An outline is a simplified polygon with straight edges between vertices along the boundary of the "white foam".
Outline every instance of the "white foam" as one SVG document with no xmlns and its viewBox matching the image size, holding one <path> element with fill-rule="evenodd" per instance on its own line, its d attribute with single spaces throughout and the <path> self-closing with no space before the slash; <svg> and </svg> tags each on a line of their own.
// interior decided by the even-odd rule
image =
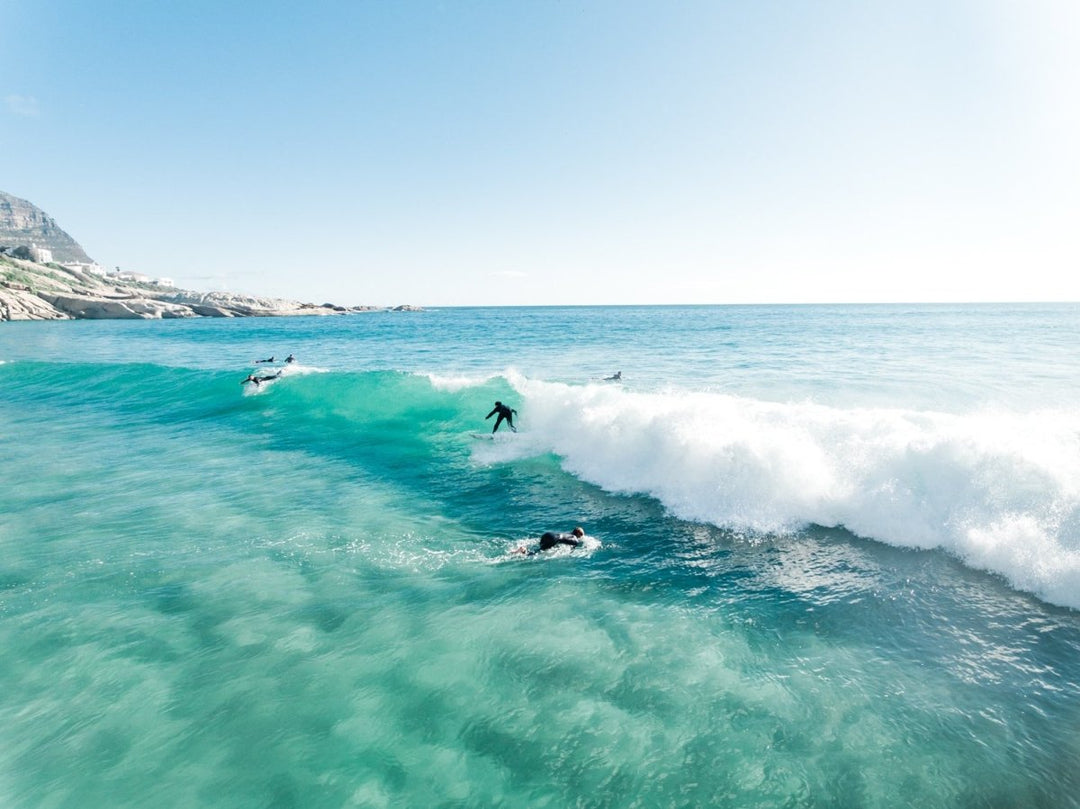
<svg viewBox="0 0 1080 809">
<path fill-rule="evenodd" d="M 884 409 L 841 409 L 808 403 L 778 404 L 720 394 L 633 393 L 616 386 L 595 384 L 579 387 L 515 378 L 511 380 L 521 395 L 522 424 L 529 434 L 528 442 L 508 442 L 499 452 L 552 451 L 562 457 L 565 470 L 612 492 L 651 494 L 678 517 L 743 531 L 784 532 L 806 525 L 843 526 L 859 535 L 899 546 L 943 549 L 980 568 L 1004 575 L 1016 586 L 1058 604 L 1080 609 L 1080 411 L 980 412 L 964 415 Z"/>
<path fill-rule="evenodd" d="M 295 362 L 282 365 L 279 372 L 283 376 L 300 376 L 312 374 L 328 373 L 329 369 L 313 366 L 306 366 Z"/>
<path fill-rule="evenodd" d="M 245 384 L 242 393 L 243 396 L 252 396 L 265 394 L 273 383 L 271 382 L 265 382 L 258 385 L 252 384 Z"/>
<path fill-rule="evenodd" d="M 483 377 L 463 375 L 444 375 L 433 373 L 427 373 L 422 375 L 429 379 L 434 389 L 445 392 L 453 393 L 472 387 L 480 387 L 496 377 L 492 376 Z"/>
</svg>

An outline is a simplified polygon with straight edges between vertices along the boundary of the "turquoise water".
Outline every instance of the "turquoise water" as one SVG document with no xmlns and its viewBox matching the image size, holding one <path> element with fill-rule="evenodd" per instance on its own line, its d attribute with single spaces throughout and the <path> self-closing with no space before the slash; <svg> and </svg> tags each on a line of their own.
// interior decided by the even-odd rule
<svg viewBox="0 0 1080 809">
<path fill-rule="evenodd" d="M 457 309 L 326 318 L 3 324 L 0 340 L 0 807 L 780 807 L 1080 807 L 1080 351 L 1080 306 L 962 306 Z M 512 553 L 543 531 L 586 528 L 584 548 L 529 557 Z M 269 386 L 240 385 L 256 358 L 294 353 L 300 361 Z M 520 433 L 478 441 L 495 398 L 515 406 Z"/>
</svg>

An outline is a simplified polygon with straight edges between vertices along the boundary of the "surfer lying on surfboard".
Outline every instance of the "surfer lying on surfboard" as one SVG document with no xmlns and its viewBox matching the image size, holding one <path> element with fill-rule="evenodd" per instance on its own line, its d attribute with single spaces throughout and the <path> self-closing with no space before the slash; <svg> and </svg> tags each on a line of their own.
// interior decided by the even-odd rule
<svg viewBox="0 0 1080 809">
<path fill-rule="evenodd" d="M 546 532 L 540 537 L 539 550 L 531 550 L 526 546 L 521 546 L 513 552 L 528 555 L 532 555 L 549 550 L 559 545 L 566 545 L 572 547 L 577 547 L 581 545 L 584 532 L 581 527 L 575 527 L 571 533 L 560 533 Z"/>
<path fill-rule="evenodd" d="M 240 383 L 244 384 L 249 382 L 253 383 L 257 386 L 263 382 L 274 380 L 282 376 L 280 371 L 275 374 L 260 376 L 250 375 Z"/>
</svg>

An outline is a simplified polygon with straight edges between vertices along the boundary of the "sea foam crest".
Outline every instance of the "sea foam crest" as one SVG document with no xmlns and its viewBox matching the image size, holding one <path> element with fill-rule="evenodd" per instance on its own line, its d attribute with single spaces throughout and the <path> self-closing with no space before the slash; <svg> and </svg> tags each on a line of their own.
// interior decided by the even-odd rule
<svg viewBox="0 0 1080 809">
<path fill-rule="evenodd" d="M 422 375 L 426 376 L 436 390 L 452 393 L 474 387 L 478 387 L 495 378 L 494 374 L 482 377 L 462 374 L 455 375 L 432 373 L 426 373 Z"/>
<path fill-rule="evenodd" d="M 973 566 L 1002 574 L 1019 588 L 1066 607 L 1080 608 L 1080 413 L 1057 411 L 1027 413 L 985 412 L 963 415 L 884 409 L 841 409 L 809 403 L 779 404 L 715 393 L 637 393 L 606 385 L 571 386 L 512 377 L 510 381 L 523 397 L 520 407 L 533 445 L 541 444 L 562 457 L 565 470 L 613 492 L 647 494 L 658 499 L 677 517 L 743 530 L 781 533 L 808 524 L 844 527 L 861 536 L 900 546 L 945 549 Z"/>
</svg>

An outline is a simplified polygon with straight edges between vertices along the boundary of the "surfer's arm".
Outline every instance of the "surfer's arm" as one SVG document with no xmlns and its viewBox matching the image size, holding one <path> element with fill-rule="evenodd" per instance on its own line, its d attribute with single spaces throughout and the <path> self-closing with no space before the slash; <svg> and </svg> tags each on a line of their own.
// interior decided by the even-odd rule
<svg viewBox="0 0 1080 809">
<path fill-rule="evenodd" d="M 486 421 L 488 419 L 497 412 L 497 409 L 493 409 L 485 418 Z"/>
</svg>

